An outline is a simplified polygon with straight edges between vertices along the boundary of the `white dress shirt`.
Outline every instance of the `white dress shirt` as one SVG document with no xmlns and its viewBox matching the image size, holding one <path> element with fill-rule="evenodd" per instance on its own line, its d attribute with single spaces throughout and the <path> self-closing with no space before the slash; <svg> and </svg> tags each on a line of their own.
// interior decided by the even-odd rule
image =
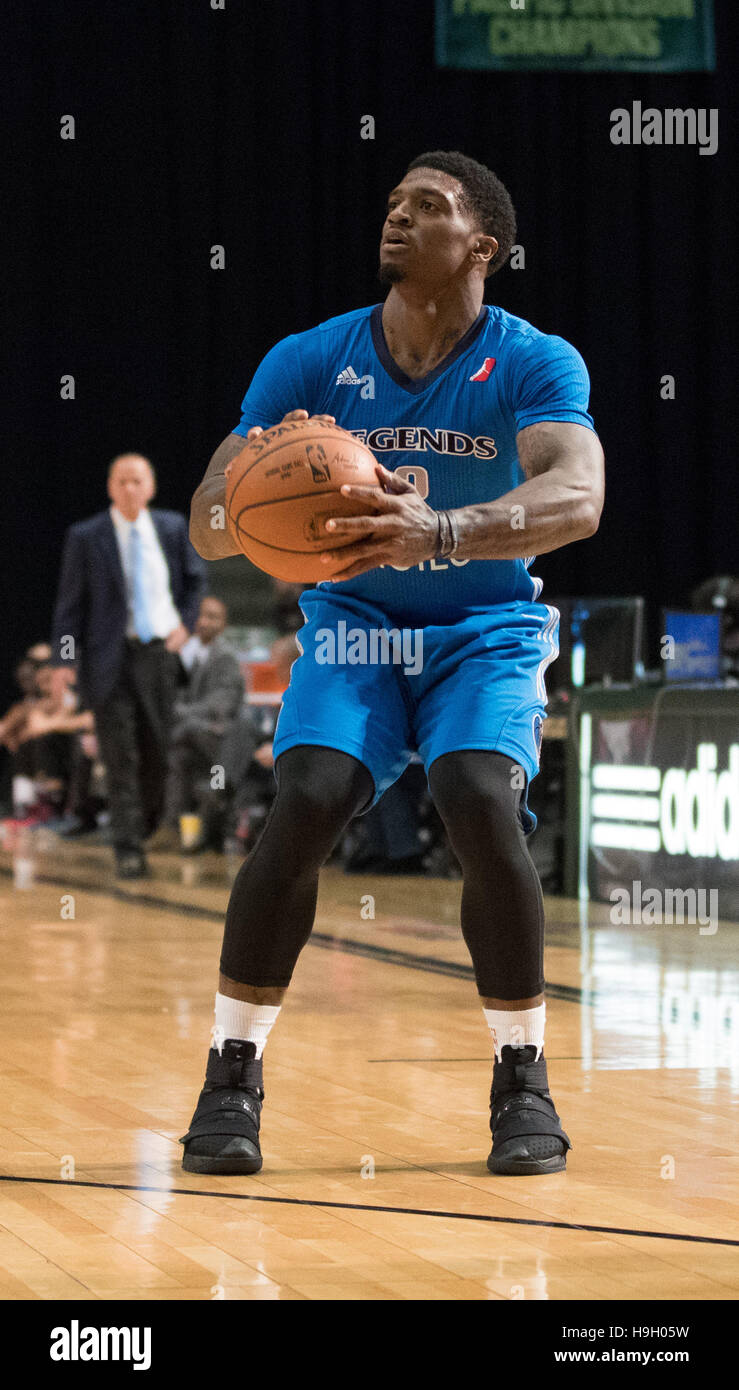
<svg viewBox="0 0 739 1390">
<path fill-rule="evenodd" d="M 203 644 L 197 634 L 193 634 L 184 644 L 179 652 L 180 660 L 188 673 L 194 671 L 195 667 L 208 659 L 211 649 L 211 644 Z"/>
<path fill-rule="evenodd" d="M 168 565 L 149 511 L 145 507 L 139 514 L 136 523 L 129 522 L 113 504 L 110 510 L 118 544 L 126 584 L 128 617 L 126 633 L 128 637 L 136 637 L 136 632 L 133 617 L 133 602 L 132 579 L 130 572 L 130 541 L 131 527 L 135 524 L 141 534 L 141 545 L 153 633 L 154 637 L 165 639 L 181 622 L 181 618 L 173 602 Z"/>
</svg>

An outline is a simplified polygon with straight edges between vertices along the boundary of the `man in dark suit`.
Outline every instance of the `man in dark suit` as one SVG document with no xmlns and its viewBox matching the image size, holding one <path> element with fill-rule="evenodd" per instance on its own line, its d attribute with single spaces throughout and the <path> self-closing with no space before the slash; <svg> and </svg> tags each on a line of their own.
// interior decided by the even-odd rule
<svg viewBox="0 0 739 1390">
<path fill-rule="evenodd" d="M 174 707 L 169 769 L 163 830 L 157 837 L 158 847 L 174 847 L 174 834 L 181 814 L 197 808 L 209 825 L 216 817 L 223 798 L 212 795 L 212 790 L 225 790 L 221 787 L 211 788 L 210 777 L 212 767 L 222 761 L 223 739 L 244 702 L 244 679 L 237 657 L 223 635 L 227 620 L 227 608 L 219 598 L 209 596 L 202 599 L 194 636 L 185 644 L 180 656 L 189 673 L 188 685 L 180 691 Z M 207 785 L 209 795 L 202 796 L 198 783 Z"/>
<path fill-rule="evenodd" d="M 205 580 L 205 566 L 190 544 L 185 517 L 170 511 L 148 509 L 157 485 L 150 462 L 138 454 L 122 454 L 112 461 L 107 479 L 111 508 L 71 527 L 66 535 L 52 633 L 55 690 L 61 694 L 76 663 L 83 704 L 93 710 L 100 751 L 107 770 L 113 844 L 119 877 L 135 878 L 147 873 L 142 843 L 154 830 L 162 813 L 168 754 L 169 730 L 179 668 L 178 654 L 194 625 Z"/>
</svg>

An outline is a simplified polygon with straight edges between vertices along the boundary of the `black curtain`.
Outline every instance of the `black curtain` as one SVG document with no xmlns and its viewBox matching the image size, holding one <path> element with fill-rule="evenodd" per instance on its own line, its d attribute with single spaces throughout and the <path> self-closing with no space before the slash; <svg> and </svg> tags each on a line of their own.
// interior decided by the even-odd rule
<svg viewBox="0 0 739 1390">
<path fill-rule="evenodd" d="M 718 65 L 716 74 L 506 74 L 437 70 L 434 65 L 432 0 L 366 0 L 361 4 L 319 0 L 226 0 L 225 10 L 212 10 L 208 0 L 30 0 L 5 8 L 2 85 L 9 118 L 6 280 L 5 501 L 2 512 L 6 634 L 2 677 L 28 644 L 47 635 L 65 526 L 105 505 L 104 464 L 124 447 L 144 451 L 158 467 L 160 504 L 185 510 L 212 451 L 238 420 L 240 401 L 260 357 L 280 337 L 383 296 L 375 278 L 384 197 L 412 158 L 426 149 L 458 148 L 492 166 L 510 188 L 518 213 L 526 269 L 505 271 L 488 282 L 487 298 L 576 344 L 592 373 L 592 409 L 608 460 L 607 505 L 598 535 L 539 561 L 548 593 L 643 593 L 652 604 L 684 602 L 699 579 L 736 568 L 736 345 L 730 310 L 736 295 L 736 185 L 731 103 L 736 77 L 730 4 L 716 0 Z M 610 144 L 610 112 L 637 99 L 647 106 L 719 108 L 719 151 L 703 157 L 695 147 L 621 147 Z M 669 373 L 676 380 L 676 400 L 660 399 L 660 379 Z M 76 140 L 60 140 L 60 118 L 74 116 Z M 212 245 L 225 247 L 226 270 L 210 269 Z M 60 377 L 75 378 L 76 399 L 60 400 Z M 375 139 L 361 139 L 361 117 L 374 117 Z"/>
</svg>

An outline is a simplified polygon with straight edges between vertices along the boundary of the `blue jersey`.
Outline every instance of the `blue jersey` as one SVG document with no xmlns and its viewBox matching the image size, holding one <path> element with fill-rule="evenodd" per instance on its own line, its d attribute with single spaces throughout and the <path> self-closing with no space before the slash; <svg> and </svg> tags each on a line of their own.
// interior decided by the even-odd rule
<svg viewBox="0 0 739 1390">
<path fill-rule="evenodd" d="M 516 449 L 516 432 L 538 421 L 568 421 L 595 429 L 588 411 L 589 377 L 580 354 L 562 338 L 545 334 L 498 307 L 483 304 L 478 317 L 449 355 L 422 379 L 412 379 L 400 370 L 389 352 L 382 327 L 382 304 L 337 316 L 312 329 L 280 340 L 266 355 L 255 374 L 242 404 L 242 418 L 234 432 L 246 435 L 251 426 L 272 427 L 289 411 L 304 407 L 311 415 L 327 414 L 371 448 L 380 463 L 410 479 L 434 509 L 453 509 L 498 499 L 525 481 Z M 326 586 L 336 595 L 346 594 L 372 603 L 394 620 L 409 624 L 445 624 L 504 603 L 536 601 L 543 585 L 529 571 L 534 556 L 510 560 L 428 560 L 405 570 L 385 565 L 351 580 Z"/>
</svg>

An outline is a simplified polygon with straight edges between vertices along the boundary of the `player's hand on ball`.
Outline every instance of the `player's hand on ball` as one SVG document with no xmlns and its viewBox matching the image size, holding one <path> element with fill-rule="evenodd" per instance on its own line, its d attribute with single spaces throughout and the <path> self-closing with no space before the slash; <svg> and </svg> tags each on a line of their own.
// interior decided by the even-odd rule
<svg viewBox="0 0 739 1390">
<path fill-rule="evenodd" d="M 279 423 L 291 422 L 295 421 L 313 419 L 325 425 L 335 425 L 335 417 L 327 415 L 310 416 L 306 409 L 296 409 L 286 414 Z M 264 432 L 263 427 L 255 426 L 248 431 L 246 438 L 247 445 Z M 223 475 L 228 478 L 232 469 L 233 460 L 226 465 Z"/>
<path fill-rule="evenodd" d="M 330 582 L 341 582 L 381 566 L 390 565 L 406 568 L 436 556 L 438 546 L 438 515 L 422 498 L 414 485 L 378 464 L 376 468 L 379 481 L 379 487 L 344 485 L 341 489 L 342 494 L 356 499 L 370 501 L 377 512 L 367 516 L 332 518 L 325 523 L 330 534 L 344 537 L 351 543 L 341 550 L 343 566 L 332 573 Z M 327 565 L 336 563 L 337 551 L 333 550 L 322 557 Z"/>
</svg>

